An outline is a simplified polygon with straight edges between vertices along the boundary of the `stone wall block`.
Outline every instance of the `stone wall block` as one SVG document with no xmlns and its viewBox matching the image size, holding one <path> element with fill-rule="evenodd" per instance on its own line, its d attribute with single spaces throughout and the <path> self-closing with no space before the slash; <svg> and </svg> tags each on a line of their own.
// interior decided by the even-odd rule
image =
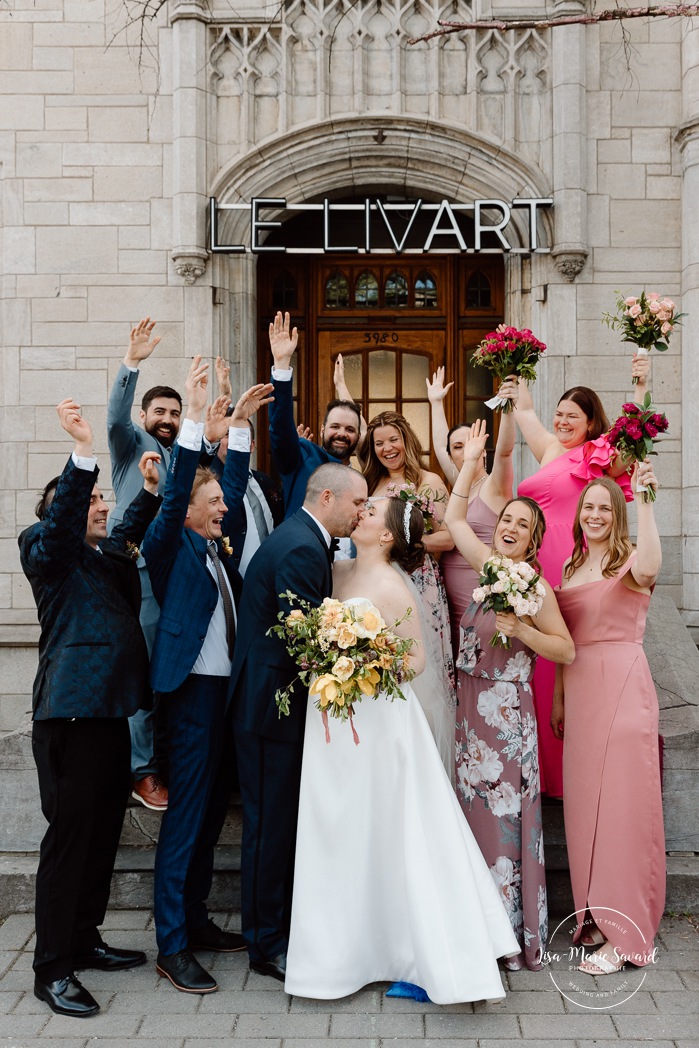
<svg viewBox="0 0 699 1048">
<path fill-rule="evenodd" d="M 162 146 L 140 143 L 67 143 L 63 149 L 63 164 L 78 167 L 88 166 L 103 167 L 159 166 L 162 158 Z"/>
<path fill-rule="evenodd" d="M 632 132 L 632 158 L 634 163 L 659 164 L 669 164 L 671 160 L 672 150 L 671 133 L 669 128 L 634 128 Z"/>
<path fill-rule="evenodd" d="M 162 172 L 160 167 L 129 167 L 96 168 L 94 175 L 94 200 L 99 201 L 121 201 L 128 199 L 135 201 L 148 201 L 152 196 L 159 197 L 162 193 Z"/>
<path fill-rule="evenodd" d="M 92 199 L 92 179 L 88 177 L 80 178 L 63 178 L 59 180 L 39 178 L 29 178 L 24 180 L 24 198 L 26 202 L 41 202 L 49 199 L 53 202 L 85 201 Z"/>
<path fill-rule="evenodd" d="M 75 366 L 75 347 L 63 347 L 59 348 L 40 346 L 38 347 L 26 347 L 21 350 L 21 363 L 24 371 L 73 370 Z"/>
<path fill-rule="evenodd" d="M 0 574 L 0 609 L 8 609 L 12 607 L 12 580 L 14 576 L 8 573 Z M 2 700 L 0 697 L 0 712 L 2 708 Z M 12 725 L 13 729 L 16 725 Z"/>
<path fill-rule="evenodd" d="M 599 246 L 606 247 L 610 242 L 610 201 L 608 196 L 590 194 L 587 198 L 588 228 L 588 242 L 591 247 Z M 580 287 L 585 286 L 581 283 Z"/>
<path fill-rule="evenodd" d="M 168 258 L 166 252 L 135 250 L 119 250 L 119 272 L 126 274 L 149 274 L 163 278 L 168 274 Z"/>
<path fill-rule="evenodd" d="M 148 142 L 147 110 L 145 105 L 140 108 L 102 107 L 89 107 L 88 116 L 89 140 L 106 143 L 111 142 Z"/>
<path fill-rule="evenodd" d="M 81 95 L 108 94 L 114 96 L 133 93 L 134 85 L 138 85 L 144 94 L 151 94 L 157 86 L 157 71 L 152 64 L 143 63 L 139 69 L 136 56 L 129 48 L 114 46 L 107 48 L 80 48 L 75 50 L 75 91 Z"/>
<path fill-rule="evenodd" d="M 664 177 L 660 177 L 648 175 L 646 182 L 647 194 L 648 199 L 678 200 L 680 195 L 681 187 L 681 178 L 673 176 Z"/>
<path fill-rule="evenodd" d="M 613 198 L 623 195 L 624 199 L 642 199 L 645 195 L 645 172 L 643 168 L 632 164 L 608 164 L 600 163 L 598 170 L 598 192 L 607 194 Z"/>
<path fill-rule="evenodd" d="M 14 24 L 9 20 L 5 18 L 0 36 L 0 69 L 7 70 L 31 70 L 33 66 L 32 58 L 33 30 L 32 25 L 22 24 Z"/>
<path fill-rule="evenodd" d="M 617 282 L 628 282 L 629 273 L 634 273 L 639 283 L 647 286 L 657 281 L 663 283 L 675 280 L 680 264 L 680 246 L 666 247 L 656 246 L 652 252 L 639 248 L 618 249 L 613 246 L 609 248 L 596 248 L 594 252 L 594 269 L 605 274 L 604 279 L 614 280 L 615 286 L 619 286 Z M 608 273 L 616 276 L 606 277 Z"/>
<path fill-rule="evenodd" d="M 15 501 L 14 492 L 7 490 L 2 490 L 0 493 L 0 537 L 5 538 L 14 537 L 16 522 Z"/>
<path fill-rule="evenodd" d="M 63 295 L 59 297 L 34 299 L 31 305 L 31 314 L 33 322 L 65 322 L 82 323 L 88 319 L 87 312 L 87 300 L 83 298 L 71 297 Z"/>
<path fill-rule="evenodd" d="M 631 141 L 628 139 L 601 139 L 597 141 L 597 156 L 599 163 L 610 164 L 627 164 L 632 161 L 631 148 Z"/>
<path fill-rule="evenodd" d="M 107 274 L 117 272 L 117 233 L 116 228 L 87 227 L 59 228 L 42 227 L 36 231 L 38 267 L 42 272 L 65 274 L 84 274 L 87 279 L 90 274 Z"/>
<path fill-rule="evenodd" d="M 67 203 L 52 203 L 26 204 L 24 211 L 24 217 L 27 227 L 65 225 L 69 225 L 69 212 Z"/>
<path fill-rule="evenodd" d="M 29 274 L 35 272 L 36 266 L 36 233 L 33 227 L 6 226 L 4 232 L 4 252 L 8 271 L 17 274 Z"/>
<path fill-rule="evenodd" d="M 114 353 L 121 358 L 127 349 L 130 326 L 139 319 L 148 315 L 157 320 L 156 333 L 160 333 L 164 324 L 179 322 L 183 317 L 183 289 L 179 287 L 159 287 L 148 288 L 90 287 L 88 294 L 88 317 L 94 324 L 109 323 L 111 338 L 116 334 L 114 324 L 122 324 L 120 338 L 115 341 Z M 169 347 L 162 341 L 153 355 L 144 366 L 146 370 L 156 357 L 167 353 Z"/>
<path fill-rule="evenodd" d="M 638 201 L 622 200 L 611 200 L 610 215 L 610 233 L 611 241 L 617 248 L 626 245 L 633 247 L 645 246 L 654 247 L 658 241 L 659 230 L 663 230 L 663 238 L 680 241 L 681 235 L 681 206 L 677 199 L 659 200 L 652 205 L 652 222 L 639 221 L 639 208 Z"/>
<path fill-rule="evenodd" d="M 48 107 L 44 109 L 45 128 L 50 131 L 72 131 L 79 130 L 83 131 L 87 129 L 87 107 L 64 106 L 60 107 Z"/>
<path fill-rule="evenodd" d="M 118 246 L 120 253 L 122 250 L 141 251 L 146 251 L 150 250 L 150 230 L 149 226 L 119 226 Z"/>
<path fill-rule="evenodd" d="M 30 407 L 4 406 L 0 412 L 0 442 L 23 442 L 34 439 L 35 425 L 35 409 Z M 3 448 L 3 457 L 6 452 Z"/>
<path fill-rule="evenodd" d="M 8 95 L 3 98 L 3 103 L 0 109 L 0 129 L 16 131 L 21 130 L 44 130 L 44 102 L 42 97 L 38 95 Z"/>
<path fill-rule="evenodd" d="M 65 395 L 72 395 L 84 406 L 105 403 L 106 391 L 106 372 L 97 370 L 87 371 L 64 371 L 58 370 L 47 372 L 26 372 L 22 374 L 20 384 L 21 403 L 31 405 L 36 404 L 55 405 Z"/>
<path fill-rule="evenodd" d="M 0 96 L 5 96 L 10 94 L 29 95 L 71 95 L 74 87 L 74 80 L 72 72 L 60 71 L 8 71 L 0 70 Z"/>
<path fill-rule="evenodd" d="M 137 225 L 147 225 L 150 218 L 150 211 L 148 202 L 129 201 L 104 203 L 75 203 L 70 205 L 71 223 L 76 226 L 88 226 Z"/>
<path fill-rule="evenodd" d="M 627 90 L 623 91 L 611 90 L 611 103 L 614 125 L 624 129 L 639 127 L 654 127 L 658 128 L 673 127 L 681 122 L 681 92 L 670 88 L 662 92 Z"/>
</svg>

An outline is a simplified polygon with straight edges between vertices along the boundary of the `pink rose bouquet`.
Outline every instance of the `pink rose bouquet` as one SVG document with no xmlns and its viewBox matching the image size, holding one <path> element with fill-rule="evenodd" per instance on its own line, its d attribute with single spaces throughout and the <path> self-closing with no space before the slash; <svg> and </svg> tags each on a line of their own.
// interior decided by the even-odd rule
<svg viewBox="0 0 699 1048">
<path fill-rule="evenodd" d="M 474 352 L 472 362 L 475 366 L 483 366 L 502 381 L 511 375 L 515 375 L 529 382 L 536 378 L 536 365 L 546 346 L 534 337 L 530 329 L 518 330 L 512 327 L 501 326 L 498 330 L 487 335 Z M 497 396 L 486 402 L 487 407 L 501 410 L 506 413 L 514 410 L 512 401 Z"/>
<path fill-rule="evenodd" d="M 642 291 L 639 297 L 631 296 L 625 297 L 617 291 L 617 314 L 603 313 L 603 321 L 614 329 L 621 329 L 623 333 L 623 341 L 636 344 L 638 354 L 647 354 L 652 347 L 662 352 L 667 351 L 670 336 L 675 326 L 679 326 L 684 313 L 676 313 L 676 304 L 670 299 L 655 292 Z M 635 376 L 632 381 L 637 384 Z"/>
<path fill-rule="evenodd" d="M 653 447 L 661 434 L 668 430 L 668 420 L 664 414 L 657 412 L 651 401 L 651 395 L 647 392 L 642 405 L 629 402 L 622 405 L 622 414 L 613 424 L 607 436 L 608 443 L 618 451 L 623 461 L 628 464 L 630 473 L 636 462 L 644 461 L 648 455 L 655 454 Z M 654 501 L 656 497 L 654 489 L 639 485 L 636 491 L 642 495 L 643 501 Z"/>
</svg>

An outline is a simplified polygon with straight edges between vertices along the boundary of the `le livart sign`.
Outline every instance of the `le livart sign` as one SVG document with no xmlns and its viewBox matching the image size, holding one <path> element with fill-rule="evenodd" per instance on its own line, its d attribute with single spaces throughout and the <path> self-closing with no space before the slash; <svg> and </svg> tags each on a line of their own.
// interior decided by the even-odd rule
<svg viewBox="0 0 699 1048">
<path fill-rule="evenodd" d="M 508 202 L 496 199 L 479 199 L 470 203 L 409 201 L 387 203 L 378 198 L 366 198 L 363 203 L 334 203 L 326 198 L 320 203 L 289 204 L 285 198 L 259 198 L 246 203 L 220 204 L 211 197 L 209 208 L 209 247 L 211 252 L 228 254 L 269 252 L 305 254 L 360 253 L 417 254 L 433 252 L 479 253 L 491 252 L 548 253 L 550 248 L 539 243 L 538 223 L 539 211 L 553 206 L 552 198 L 518 198 Z M 286 247 L 283 243 L 283 234 L 275 236 L 275 244 L 266 243 L 271 232 L 282 228 L 283 224 L 278 217 L 282 212 L 322 212 L 322 229 L 317 244 L 311 234 L 307 244 Z M 225 211 L 249 211 L 249 236 L 246 243 L 222 243 L 219 236 L 219 214 Z M 357 221 L 351 224 L 353 236 L 338 237 L 335 223 L 342 212 L 353 212 Z M 461 212 L 471 218 L 473 232 L 469 237 L 457 217 Z M 510 229 L 514 209 L 522 210 L 516 233 Z"/>
</svg>

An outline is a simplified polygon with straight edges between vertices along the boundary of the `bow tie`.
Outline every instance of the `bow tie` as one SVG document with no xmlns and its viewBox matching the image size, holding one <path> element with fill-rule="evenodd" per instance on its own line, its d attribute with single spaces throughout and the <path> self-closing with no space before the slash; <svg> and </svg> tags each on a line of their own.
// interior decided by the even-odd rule
<svg viewBox="0 0 699 1048">
<path fill-rule="evenodd" d="M 331 563 L 333 562 L 335 554 L 339 549 L 339 538 L 332 538 L 330 545 L 328 548 L 328 556 Z"/>
</svg>

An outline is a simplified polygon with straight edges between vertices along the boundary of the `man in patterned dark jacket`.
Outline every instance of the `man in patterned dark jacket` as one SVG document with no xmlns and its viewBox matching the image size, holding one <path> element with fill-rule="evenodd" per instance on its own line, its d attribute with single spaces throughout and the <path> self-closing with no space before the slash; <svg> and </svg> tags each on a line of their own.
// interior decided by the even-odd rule
<svg viewBox="0 0 699 1048">
<path fill-rule="evenodd" d="M 40 520 L 18 537 L 22 567 L 32 587 L 40 620 L 39 663 L 33 691 L 33 750 L 38 773 L 42 810 L 49 824 L 41 845 L 36 891 L 35 995 L 57 1013 L 80 1018 L 95 1014 L 100 1006 L 76 978 L 75 969 L 118 970 L 137 966 L 147 960 L 143 952 L 118 949 L 105 945 L 98 930 L 106 911 L 113 868 L 130 787 L 130 740 L 127 718 L 148 701 L 148 657 L 139 619 L 140 587 L 134 558 L 147 527 L 159 509 L 157 452 L 146 452 L 140 461 L 145 484 L 120 523 L 107 538 L 107 509 L 96 484 L 98 469 L 92 447 L 92 431 L 78 404 L 68 398 L 57 406 L 61 425 L 77 444 L 57 483 L 49 506 L 46 494 L 39 507 Z"/>
</svg>

